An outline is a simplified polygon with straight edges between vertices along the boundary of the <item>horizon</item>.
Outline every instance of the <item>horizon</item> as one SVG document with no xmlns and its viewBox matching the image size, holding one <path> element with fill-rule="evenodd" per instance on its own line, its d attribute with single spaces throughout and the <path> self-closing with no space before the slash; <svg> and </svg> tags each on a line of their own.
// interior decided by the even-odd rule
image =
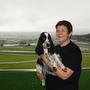
<svg viewBox="0 0 90 90">
<path fill-rule="evenodd" d="M 0 34 L 3 33 L 7 34 L 5 33 L 9 34 L 7 33 L 16 34 L 14 33 L 18 34 L 16 33 L 20 34 L 18 33 L 24 33 L 25 35 L 25 33 L 29 34 L 32 33 L 37 34 L 35 33 L 39 34 L 43 32 L 47 32 L 48 31 L 40 31 L 42 32 L 38 31 L 34 31 L 36 32 L 30 31 L 26 32 L 28 31 L 20 32 L 14 31 L 13 33 L 12 31 L 6 32 L 7 31 L 3 32 L 0 31 Z M 72 35 L 81 35 L 90 34 L 90 33 L 82 32 L 80 33 L 72 33 Z M 50 30 L 48 33 L 53 34 L 51 33 L 55 34 L 56 33 L 51 31 L 51 32 L 50 32 Z"/>
</svg>

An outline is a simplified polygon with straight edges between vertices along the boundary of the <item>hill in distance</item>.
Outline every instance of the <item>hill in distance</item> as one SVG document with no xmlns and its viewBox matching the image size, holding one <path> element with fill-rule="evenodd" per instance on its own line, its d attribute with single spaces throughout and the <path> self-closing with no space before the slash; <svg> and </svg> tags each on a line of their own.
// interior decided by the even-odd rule
<svg viewBox="0 0 90 90">
<path fill-rule="evenodd" d="M 39 38 L 39 37 L 41 33 L 42 32 L 0 32 L 0 39 L 33 39 L 31 40 L 35 39 Z M 84 41 L 87 42 L 85 41 L 90 42 L 90 33 L 86 34 L 78 35 L 73 35 L 73 39 L 76 40 L 80 41 Z M 52 38 L 55 38 L 55 32 L 48 32 L 51 34 Z"/>
</svg>

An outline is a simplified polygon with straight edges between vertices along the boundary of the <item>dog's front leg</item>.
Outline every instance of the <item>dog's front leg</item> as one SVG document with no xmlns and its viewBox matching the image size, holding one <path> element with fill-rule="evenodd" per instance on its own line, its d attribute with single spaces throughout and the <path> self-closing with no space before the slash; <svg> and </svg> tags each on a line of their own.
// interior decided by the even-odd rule
<svg viewBox="0 0 90 90">
<path fill-rule="evenodd" d="M 58 66 L 64 70 L 66 70 L 66 68 L 64 64 L 62 62 L 60 57 L 59 59 L 57 55 L 56 54 L 56 53 L 53 54 L 54 59 Z"/>
</svg>

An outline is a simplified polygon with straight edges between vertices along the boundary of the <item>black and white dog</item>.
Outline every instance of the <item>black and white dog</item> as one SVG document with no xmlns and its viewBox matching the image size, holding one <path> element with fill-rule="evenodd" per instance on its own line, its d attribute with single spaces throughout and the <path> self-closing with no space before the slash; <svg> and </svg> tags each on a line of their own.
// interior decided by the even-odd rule
<svg viewBox="0 0 90 90">
<path fill-rule="evenodd" d="M 51 38 L 50 34 L 46 32 L 42 32 L 38 40 L 38 42 L 35 50 L 39 57 L 40 55 L 43 54 L 47 54 L 48 55 L 48 59 L 50 63 L 49 62 L 49 67 L 52 68 L 53 66 L 57 66 L 63 69 L 65 69 L 66 68 L 59 57 L 58 56 L 55 52 L 55 48 Z M 43 70 L 45 74 L 45 71 L 48 71 L 46 70 L 45 69 L 45 63 L 43 61 L 40 57 L 38 59 L 36 65 L 36 71 L 43 74 Z"/>
</svg>

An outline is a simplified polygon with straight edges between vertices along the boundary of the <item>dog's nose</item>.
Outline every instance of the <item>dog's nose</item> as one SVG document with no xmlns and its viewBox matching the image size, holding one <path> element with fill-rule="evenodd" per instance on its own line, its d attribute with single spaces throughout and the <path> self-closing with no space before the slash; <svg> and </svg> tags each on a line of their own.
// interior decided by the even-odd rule
<svg viewBox="0 0 90 90">
<path fill-rule="evenodd" d="M 51 44 L 47 43 L 47 47 L 50 47 L 50 45 Z"/>
</svg>

